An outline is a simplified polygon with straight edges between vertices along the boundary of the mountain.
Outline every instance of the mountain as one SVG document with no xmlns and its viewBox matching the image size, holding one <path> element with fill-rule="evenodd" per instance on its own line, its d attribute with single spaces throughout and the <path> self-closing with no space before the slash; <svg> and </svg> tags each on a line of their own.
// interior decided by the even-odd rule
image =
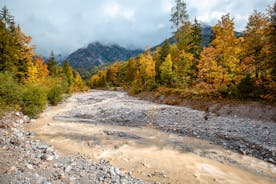
<svg viewBox="0 0 276 184">
<path fill-rule="evenodd" d="M 131 57 L 135 57 L 139 54 L 143 52 L 143 50 L 137 49 L 128 49 L 115 44 L 111 45 L 105 45 L 98 42 L 94 42 L 89 44 L 86 48 L 81 48 L 69 55 L 66 59 L 72 67 L 80 71 L 93 69 L 93 67 L 105 64 L 108 64 L 118 60 L 122 61 L 125 60 L 129 59 Z"/>
<path fill-rule="evenodd" d="M 201 26 L 202 32 L 202 44 L 204 47 L 208 47 L 212 39 L 213 35 L 212 30 L 212 26 L 206 25 L 208 24 L 204 24 Z M 170 44 L 174 44 L 175 42 L 174 38 L 172 35 L 168 40 Z M 152 51 L 156 49 L 157 47 L 162 46 L 165 41 L 160 44 L 151 48 Z M 236 36 L 238 37 L 242 36 L 242 33 L 240 32 L 235 32 Z"/>
</svg>

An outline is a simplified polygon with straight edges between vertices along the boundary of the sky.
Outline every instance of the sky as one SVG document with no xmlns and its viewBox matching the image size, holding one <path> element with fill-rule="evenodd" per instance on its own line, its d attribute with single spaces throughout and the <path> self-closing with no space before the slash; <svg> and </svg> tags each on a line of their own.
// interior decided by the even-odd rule
<svg viewBox="0 0 276 184">
<path fill-rule="evenodd" d="M 0 8 L 6 5 L 12 15 L 15 17 L 16 23 L 20 25 L 24 33 L 32 37 L 32 44 L 36 46 L 36 53 L 48 56 L 52 50 L 57 54 L 69 54 L 79 48 L 86 47 L 90 42 L 99 41 L 106 44 L 118 44 L 125 47 L 145 49 L 156 45 L 172 35 L 171 23 L 169 21 L 172 7 L 174 4 L 174 0 L 0 0 Z M 225 14 L 229 12 L 234 19 L 236 30 L 242 31 L 246 25 L 249 16 L 254 10 L 265 11 L 268 5 L 272 5 L 275 0 L 186 0 L 187 10 L 191 21 L 196 17 L 201 22 L 212 26 Z"/>
</svg>

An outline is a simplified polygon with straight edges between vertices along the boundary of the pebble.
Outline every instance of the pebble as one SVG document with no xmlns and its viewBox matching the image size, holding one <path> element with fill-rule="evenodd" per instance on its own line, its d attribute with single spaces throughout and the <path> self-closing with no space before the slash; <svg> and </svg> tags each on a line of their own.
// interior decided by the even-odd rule
<svg viewBox="0 0 276 184">
<path fill-rule="evenodd" d="M 66 166 L 64 169 L 65 172 L 70 172 L 72 168 L 72 166 Z"/>
<path fill-rule="evenodd" d="M 33 165 L 32 164 L 28 164 L 25 166 L 29 169 L 33 169 Z"/>
<path fill-rule="evenodd" d="M 118 168 L 115 168 L 114 171 L 117 175 L 120 175 L 120 172 Z"/>
<path fill-rule="evenodd" d="M 30 122 L 30 118 L 26 115 L 24 115 L 23 118 L 24 123 L 29 123 Z"/>
<path fill-rule="evenodd" d="M 46 160 L 49 161 L 53 160 L 55 158 L 51 155 L 46 155 Z"/>
</svg>

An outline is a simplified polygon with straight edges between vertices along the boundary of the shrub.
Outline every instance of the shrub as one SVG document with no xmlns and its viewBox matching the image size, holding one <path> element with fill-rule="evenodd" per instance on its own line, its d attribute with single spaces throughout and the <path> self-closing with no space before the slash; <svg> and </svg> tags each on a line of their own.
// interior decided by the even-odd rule
<svg viewBox="0 0 276 184">
<path fill-rule="evenodd" d="M 252 79 L 249 75 L 246 75 L 246 77 L 240 81 L 240 82 L 237 86 L 238 92 L 240 96 L 241 97 L 246 98 L 244 97 L 249 97 L 252 92 L 254 91 L 255 87 L 254 83 Z"/>
<path fill-rule="evenodd" d="M 59 86 L 56 86 L 52 87 L 49 91 L 47 96 L 48 98 L 48 102 L 52 105 L 57 105 L 62 99 L 62 95 L 63 91 L 61 87 Z"/>
<path fill-rule="evenodd" d="M 137 81 L 133 81 L 131 87 L 131 91 L 133 94 L 137 94 L 141 92 L 141 89 L 140 89 Z"/>
<path fill-rule="evenodd" d="M 157 84 L 154 79 L 149 79 L 147 82 L 147 90 L 152 91 L 156 89 L 157 89 L 158 85 L 157 87 Z"/>
<path fill-rule="evenodd" d="M 47 103 L 47 90 L 43 87 L 39 85 L 27 85 L 25 90 L 23 94 L 22 107 L 22 111 L 23 113 L 28 115 L 31 117 L 35 117 L 38 113 L 42 112 Z"/>
<path fill-rule="evenodd" d="M 22 94 L 24 87 L 18 83 L 16 81 L 11 74 L 7 73 L 0 73 L 0 95 L 1 101 L 7 103 L 5 104 L 13 105 L 20 104 L 20 103 L 22 100 Z"/>
</svg>

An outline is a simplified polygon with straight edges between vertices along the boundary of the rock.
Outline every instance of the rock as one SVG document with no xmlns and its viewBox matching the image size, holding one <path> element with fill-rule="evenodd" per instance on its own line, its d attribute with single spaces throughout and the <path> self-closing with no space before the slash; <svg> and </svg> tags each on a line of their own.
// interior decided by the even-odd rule
<svg viewBox="0 0 276 184">
<path fill-rule="evenodd" d="M 120 172 L 118 168 L 115 168 L 114 171 L 117 175 L 120 175 Z"/>
<path fill-rule="evenodd" d="M 20 112 L 16 112 L 15 114 L 16 116 L 20 116 L 21 115 Z"/>
<path fill-rule="evenodd" d="M 41 160 L 46 160 L 46 155 L 44 154 L 40 156 Z"/>
<path fill-rule="evenodd" d="M 55 158 L 51 155 L 46 155 L 46 160 L 49 161 L 53 160 Z"/>
<path fill-rule="evenodd" d="M 45 181 L 44 180 L 43 184 L 51 184 L 51 182 Z"/>
<path fill-rule="evenodd" d="M 48 161 L 50 161 L 54 159 L 55 158 L 51 155 L 47 154 L 44 154 L 40 156 L 41 160 Z"/>
<path fill-rule="evenodd" d="M 276 163 L 275 162 L 273 158 L 269 158 L 268 161 L 272 163 Z"/>
<path fill-rule="evenodd" d="M 32 164 L 28 164 L 25 166 L 29 169 L 33 169 L 33 165 Z"/>
<path fill-rule="evenodd" d="M 53 147 L 47 147 L 45 152 L 48 153 L 53 153 L 54 151 Z"/>
<path fill-rule="evenodd" d="M 45 151 L 48 147 L 49 146 L 42 144 L 40 144 L 36 147 L 39 149 L 45 149 Z"/>
<path fill-rule="evenodd" d="M 17 168 L 15 166 L 11 166 L 7 171 L 8 174 L 13 174 L 17 173 Z"/>
<path fill-rule="evenodd" d="M 70 172 L 72 168 L 72 166 L 66 166 L 64 169 L 65 172 Z"/>
<path fill-rule="evenodd" d="M 25 123 L 24 122 L 24 120 L 22 119 L 18 119 L 17 118 L 16 123 L 21 124 Z"/>
<path fill-rule="evenodd" d="M 23 122 L 25 123 L 29 123 L 30 122 L 30 118 L 26 115 L 24 115 L 23 118 Z"/>
<path fill-rule="evenodd" d="M 27 131 L 26 134 L 28 136 L 35 136 L 35 133 L 31 131 Z"/>
</svg>

